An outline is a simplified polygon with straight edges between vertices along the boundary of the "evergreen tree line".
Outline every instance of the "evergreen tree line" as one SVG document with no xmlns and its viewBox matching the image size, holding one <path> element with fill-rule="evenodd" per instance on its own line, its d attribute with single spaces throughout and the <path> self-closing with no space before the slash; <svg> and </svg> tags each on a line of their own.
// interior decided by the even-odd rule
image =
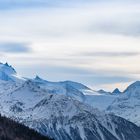
<svg viewBox="0 0 140 140">
<path fill-rule="evenodd" d="M 34 130 L 31 129 L 27 127 L 12 120 L 8 118 L 4 117 L 0 115 L 0 140 L 53 140 L 48 137 L 44 136 L 43 136 Z"/>
</svg>

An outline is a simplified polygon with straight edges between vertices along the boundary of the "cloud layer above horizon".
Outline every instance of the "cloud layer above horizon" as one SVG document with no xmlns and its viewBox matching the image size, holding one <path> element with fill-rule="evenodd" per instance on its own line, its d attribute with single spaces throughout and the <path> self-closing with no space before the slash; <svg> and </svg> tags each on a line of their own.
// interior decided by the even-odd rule
<svg viewBox="0 0 140 140">
<path fill-rule="evenodd" d="M 59 80 L 73 80 L 81 82 L 94 88 L 94 89 L 103 88 L 111 90 L 117 86 L 122 89 L 131 82 L 140 78 L 140 66 L 139 64 L 140 54 L 140 2 L 137 0 L 70 0 L 72 1 L 64 0 L 19 0 L 21 1 L 15 0 L 11 2 L 10 0 L 0 0 L 0 47 L 1 61 L 7 61 L 16 67 L 18 72 L 23 75 L 32 77 L 36 74 L 46 78 L 48 80 L 58 81 Z"/>
</svg>

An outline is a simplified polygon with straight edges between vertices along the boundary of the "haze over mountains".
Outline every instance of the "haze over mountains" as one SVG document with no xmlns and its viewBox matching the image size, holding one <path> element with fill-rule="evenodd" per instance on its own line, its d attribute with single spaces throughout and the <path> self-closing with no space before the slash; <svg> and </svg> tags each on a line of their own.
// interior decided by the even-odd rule
<svg viewBox="0 0 140 140">
<path fill-rule="evenodd" d="M 18 75 L 15 69 L 7 63 L 6 64 L 0 63 L 0 113 L 5 116 L 36 130 L 42 134 L 48 136 L 57 140 L 91 140 L 91 139 L 98 140 L 140 140 L 140 108 L 139 110 L 140 103 L 140 82 L 138 81 L 129 86 L 125 91 L 121 93 L 117 88 L 111 93 L 103 91 L 105 90 L 95 91 L 80 83 L 75 82 L 71 81 L 53 82 L 48 81 L 41 78 L 37 76 L 33 79 L 28 78 L 24 78 Z"/>
</svg>

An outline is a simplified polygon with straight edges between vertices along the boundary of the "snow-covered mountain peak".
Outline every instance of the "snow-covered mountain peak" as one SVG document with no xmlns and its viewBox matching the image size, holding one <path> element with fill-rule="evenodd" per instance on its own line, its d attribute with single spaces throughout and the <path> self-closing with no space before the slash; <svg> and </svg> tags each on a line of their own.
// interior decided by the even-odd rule
<svg viewBox="0 0 140 140">
<path fill-rule="evenodd" d="M 8 75 L 12 75 L 16 74 L 16 73 L 15 69 L 6 62 L 5 64 L 1 63 L 0 64 L 0 72 L 2 72 Z"/>
<path fill-rule="evenodd" d="M 136 89 L 140 90 L 140 81 L 137 81 L 133 83 L 129 86 L 127 88 L 124 92 L 127 92 L 131 90 L 132 92 L 132 90 L 136 90 Z"/>
<path fill-rule="evenodd" d="M 130 97 L 139 98 L 140 100 L 140 81 L 137 81 L 133 83 L 129 86 L 128 87 L 125 91 L 124 90 L 125 96 L 126 96 L 130 98 Z"/>
<path fill-rule="evenodd" d="M 14 68 L 7 63 L 3 64 L 4 63 L 0 63 L 0 80 L 5 81 L 13 81 L 13 76 L 17 74 Z M 16 79 L 15 76 L 14 78 Z"/>
<path fill-rule="evenodd" d="M 40 78 L 37 74 L 35 78 L 34 79 L 34 80 L 41 81 L 44 79 Z"/>
<path fill-rule="evenodd" d="M 50 82 L 42 78 L 37 75 L 36 76 L 33 80 L 32 78 L 32 81 L 38 84 L 42 84 L 40 85 L 44 84 L 42 85 L 46 84 L 45 85 L 49 83 L 50 83 Z"/>
<path fill-rule="evenodd" d="M 0 63 L 0 81 L 4 82 L 2 81 L 8 82 L 8 81 L 12 82 L 21 83 L 26 80 L 26 79 L 18 75 L 15 69 L 10 65 L 6 62 L 4 65 L 4 63 Z"/>
<path fill-rule="evenodd" d="M 120 94 L 122 92 L 117 88 L 113 90 L 115 91 L 112 92 L 112 94 Z"/>
</svg>

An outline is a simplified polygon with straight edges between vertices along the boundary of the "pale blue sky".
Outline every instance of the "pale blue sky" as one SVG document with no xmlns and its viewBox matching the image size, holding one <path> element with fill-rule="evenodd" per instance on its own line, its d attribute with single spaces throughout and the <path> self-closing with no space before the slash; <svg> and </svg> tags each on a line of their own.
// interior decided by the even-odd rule
<svg viewBox="0 0 140 140">
<path fill-rule="evenodd" d="M 92 87 L 95 89 L 103 88 L 108 90 L 112 90 L 116 87 L 123 89 L 131 82 L 140 79 L 140 67 L 139 63 L 140 57 L 140 0 L 60 0 L 0 0 L 0 47 L 1 61 L 3 62 L 7 61 L 17 69 L 18 73 L 24 76 L 33 77 L 39 75 L 47 80 L 57 81 L 62 80 L 74 80 L 83 83 Z"/>
</svg>

